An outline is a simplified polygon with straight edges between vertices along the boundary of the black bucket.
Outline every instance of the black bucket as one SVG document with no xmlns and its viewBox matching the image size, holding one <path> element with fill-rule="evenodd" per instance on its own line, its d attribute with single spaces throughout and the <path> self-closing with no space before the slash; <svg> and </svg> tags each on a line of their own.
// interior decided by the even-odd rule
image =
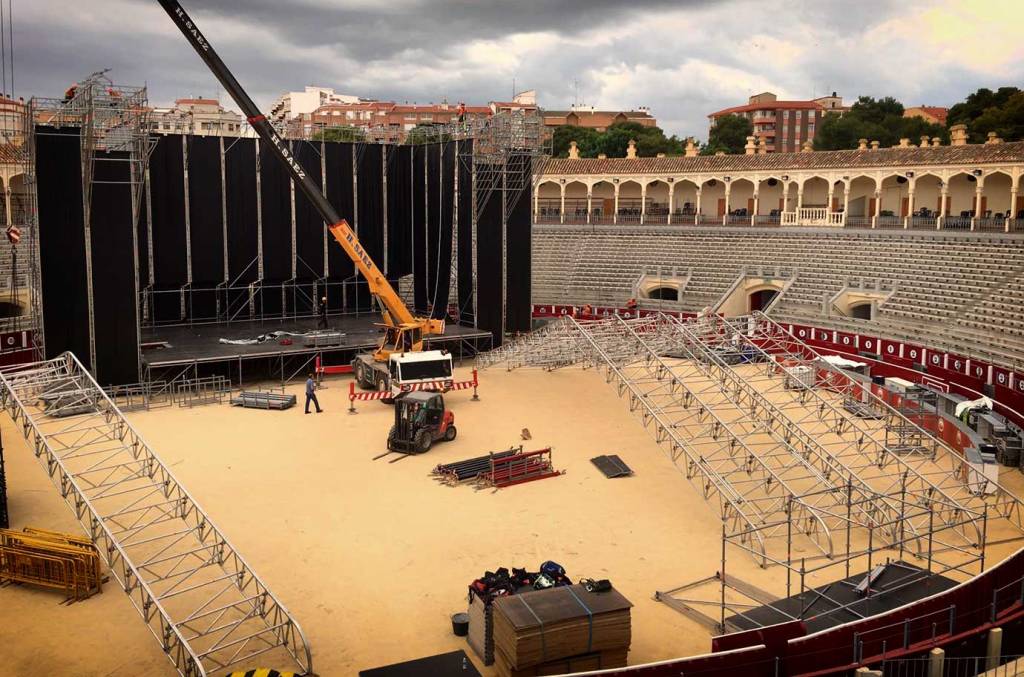
<svg viewBox="0 0 1024 677">
<path fill-rule="evenodd" d="M 469 613 L 461 612 L 454 614 L 451 616 L 453 632 L 456 636 L 464 637 L 468 635 L 469 623 Z"/>
</svg>

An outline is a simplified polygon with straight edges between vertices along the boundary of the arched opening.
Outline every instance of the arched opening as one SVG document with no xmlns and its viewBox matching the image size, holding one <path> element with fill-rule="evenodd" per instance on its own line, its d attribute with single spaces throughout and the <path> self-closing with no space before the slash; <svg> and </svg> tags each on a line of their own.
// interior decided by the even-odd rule
<svg viewBox="0 0 1024 677">
<path fill-rule="evenodd" d="M 560 208 L 561 210 L 561 198 L 560 185 L 554 181 L 544 181 L 538 185 L 537 192 L 535 222 L 540 223 L 560 223 L 561 219 Z"/>
<path fill-rule="evenodd" d="M 669 185 L 665 182 L 658 179 L 647 184 L 646 191 L 646 200 L 644 222 L 662 224 L 667 223 L 669 208 L 668 202 L 669 190 Z"/>
<path fill-rule="evenodd" d="M 750 312 L 765 310 L 774 300 L 779 295 L 779 290 L 774 288 L 768 288 L 755 291 L 749 294 L 748 299 L 748 307 Z"/>
<path fill-rule="evenodd" d="M 785 209 L 783 198 L 783 183 L 774 176 L 760 181 L 758 188 L 757 213 L 755 217 L 755 224 L 776 225 L 780 222 L 781 214 Z"/>
<path fill-rule="evenodd" d="M 914 198 L 910 221 L 910 227 L 915 228 L 935 230 L 937 219 L 942 207 L 941 203 L 942 183 L 941 179 L 933 174 L 922 174 L 917 177 L 914 183 Z"/>
<path fill-rule="evenodd" d="M 857 319 L 872 320 L 873 318 L 873 304 L 869 302 L 867 303 L 862 303 L 851 306 L 849 310 L 850 316 Z"/>
<path fill-rule="evenodd" d="M 696 213 L 697 193 L 697 186 L 693 181 L 687 180 L 680 180 L 675 183 L 673 194 L 672 214 L 674 223 L 693 223 L 693 218 Z"/>
<path fill-rule="evenodd" d="M 608 224 L 612 223 L 612 218 L 614 211 L 614 185 L 607 181 L 598 181 L 593 186 L 591 192 L 591 223 Z"/>
<path fill-rule="evenodd" d="M 639 224 L 641 216 L 642 192 L 641 186 L 637 181 L 630 180 L 619 183 L 619 193 L 617 217 L 617 222 L 621 224 Z"/>
<path fill-rule="evenodd" d="M 647 298 L 654 300 L 670 301 L 674 302 L 679 300 L 679 292 L 677 288 L 669 286 L 659 286 L 647 290 L 645 294 Z"/>
<path fill-rule="evenodd" d="M 719 179 L 709 179 L 701 185 L 700 212 L 697 216 L 697 222 L 718 225 L 722 224 L 726 209 L 725 190 L 723 181 Z"/>
<path fill-rule="evenodd" d="M 904 224 L 904 217 L 909 216 L 909 179 L 903 175 L 892 175 L 883 179 L 880 186 L 880 206 L 876 228 L 902 228 Z"/>
<path fill-rule="evenodd" d="M 976 230 L 1001 231 L 1005 230 L 1006 220 L 1012 213 L 1011 194 L 1013 182 L 1010 176 L 998 170 L 986 176 L 982 188 L 982 192 L 977 210 Z"/>
<path fill-rule="evenodd" d="M 587 188 L 586 184 L 580 181 L 571 181 L 566 184 L 564 215 L 564 223 L 587 223 Z"/>
<path fill-rule="evenodd" d="M 732 181 L 730 188 L 727 219 L 727 223 L 738 225 L 750 225 L 754 207 L 754 184 L 750 179 L 741 178 Z"/>
<path fill-rule="evenodd" d="M 969 230 L 975 213 L 975 199 L 977 183 L 977 177 L 969 173 L 961 172 L 950 177 L 947 186 L 947 195 L 945 209 L 945 217 L 942 224 L 942 229 L 957 230 Z"/>
</svg>

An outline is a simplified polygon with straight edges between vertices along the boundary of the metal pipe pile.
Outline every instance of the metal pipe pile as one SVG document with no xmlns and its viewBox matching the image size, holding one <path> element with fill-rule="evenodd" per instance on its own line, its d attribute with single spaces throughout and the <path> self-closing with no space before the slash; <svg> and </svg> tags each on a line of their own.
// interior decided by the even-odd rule
<svg viewBox="0 0 1024 677">
<path fill-rule="evenodd" d="M 477 475 L 477 482 L 482 486 L 487 486 L 499 488 L 559 475 L 563 472 L 554 469 L 551 448 L 544 449 L 523 453 L 521 447 L 518 453 L 498 459 L 491 457 L 490 462 L 490 467 L 484 472 Z"/>
<path fill-rule="evenodd" d="M 431 473 L 439 481 L 452 485 L 476 479 L 479 475 L 491 471 L 493 459 L 503 459 L 522 452 L 522 445 L 518 449 L 514 448 L 500 452 L 492 452 L 486 455 L 448 464 L 438 464 Z"/>
</svg>

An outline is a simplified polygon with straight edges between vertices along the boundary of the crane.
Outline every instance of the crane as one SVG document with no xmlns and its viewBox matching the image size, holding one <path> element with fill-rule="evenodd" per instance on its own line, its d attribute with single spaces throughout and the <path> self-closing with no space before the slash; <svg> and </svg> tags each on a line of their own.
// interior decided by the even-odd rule
<svg viewBox="0 0 1024 677">
<path fill-rule="evenodd" d="M 424 336 L 444 334 L 444 319 L 417 317 L 408 309 L 392 286 L 360 243 L 356 234 L 345 219 L 341 218 L 320 189 L 308 176 L 282 139 L 244 90 L 191 18 L 176 0 L 157 0 L 241 110 L 261 140 L 267 143 L 272 152 L 286 167 L 294 183 L 317 210 L 335 239 L 345 251 L 367 283 L 382 315 L 383 336 L 372 357 L 372 363 L 387 363 L 393 353 L 418 352 L 423 350 Z M 365 369 L 376 367 L 367 360 L 359 364 Z"/>
</svg>

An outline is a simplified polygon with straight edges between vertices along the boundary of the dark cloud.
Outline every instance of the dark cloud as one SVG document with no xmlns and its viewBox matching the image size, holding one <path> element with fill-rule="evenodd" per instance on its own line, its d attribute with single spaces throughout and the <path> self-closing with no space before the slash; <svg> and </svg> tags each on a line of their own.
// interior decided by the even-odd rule
<svg viewBox="0 0 1024 677">
<path fill-rule="evenodd" d="M 537 88 L 541 106 L 567 108 L 577 94 L 587 103 L 602 107 L 649 106 L 670 133 L 704 136 L 709 112 L 742 102 L 748 94 L 769 88 L 787 96 L 806 97 L 834 90 L 852 100 L 858 94 L 893 95 L 913 103 L 950 104 L 982 85 L 996 86 L 1004 82 L 976 82 L 980 68 L 920 49 L 920 14 L 935 5 L 885 0 L 793 2 L 779 8 L 759 0 L 393 0 L 383 3 L 348 0 L 192 0 L 185 5 L 258 105 L 265 107 L 282 92 L 313 84 L 335 87 L 336 91 L 399 101 L 463 100 L 481 103 L 510 96 L 513 78 L 519 88 Z M 71 82 L 95 70 L 109 66 L 116 82 L 149 85 L 151 101 L 160 105 L 186 95 L 224 96 L 215 80 L 155 2 L 143 0 L 38 0 L 15 8 L 16 75 L 20 94 L 57 95 Z M 897 40 L 876 41 L 894 19 L 903 27 Z M 1019 82 L 1024 70 L 1018 62 L 1012 73 Z"/>
</svg>

